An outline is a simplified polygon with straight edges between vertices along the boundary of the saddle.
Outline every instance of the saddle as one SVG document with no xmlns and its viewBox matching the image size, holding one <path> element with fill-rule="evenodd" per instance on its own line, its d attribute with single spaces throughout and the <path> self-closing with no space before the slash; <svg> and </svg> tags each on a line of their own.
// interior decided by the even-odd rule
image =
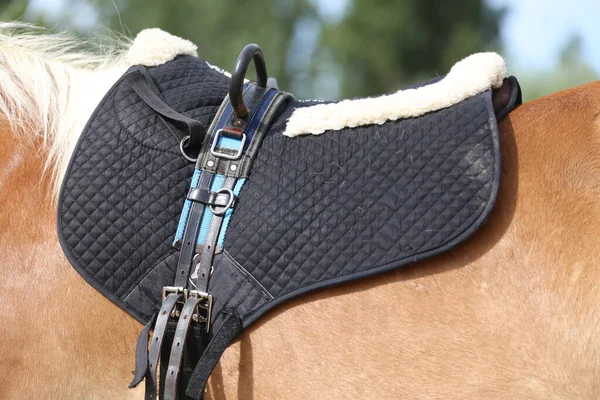
<svg viewBox="0 0 600 400">
<path fill-rule="evenodd" d="M 74 151 L 61 190 L 58 211 L 58 235 L 67 258 L 85 280 L 145 326 L 138 338 L 134 386 L 146 380 L 146 398 L 197 399 L 220 356 L 235 337 L 269 310 L 286 301 L 318 289 L 390 271 L 442 253 L 467 239 L 483 224 L 494 206 L 500 180 L 500 154 L 497 121 L 521 102 L 519 86 L 511 76 L 510 102 L 497 116 L 492 105 L 492 90 L 502 84 L 504 72 L 467 63 L 448 75 L 383 97 L 330 103 L 298 100 L 267 83 L 266 67 L 259 46 L 249 44 L 240 55 L 231 77 L 197 57 L 182 55 L 155 67 L 132 66 L 111 88 L 92 115 Z M 257 82 L 244 81 L 246 70 L 253 59 L 257 73 Z"/>
</svg>

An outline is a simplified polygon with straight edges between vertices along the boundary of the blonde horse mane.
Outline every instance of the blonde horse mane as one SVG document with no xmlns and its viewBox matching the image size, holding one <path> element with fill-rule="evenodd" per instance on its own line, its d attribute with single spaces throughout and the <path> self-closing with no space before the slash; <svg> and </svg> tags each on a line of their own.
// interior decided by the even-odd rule
<svg viewBox="0 0 600 400">
<path fill-rule="evenodd" d="M 14 133 L 38 145 L 37 152 L 42 151 L 46 156 L 44 175 L 53 181 L 53 198 L 56 196 L 71 154 L 85 123 L 104 94 L 126 68 L 125 56 L 131 40 L 114 35 L 103 39 L 102 44 L 94 46 L 88 42 L 69 33 L 51 33 L 42 28 L 19 22 L 0 23 L 0 113 Z"/>
</svg>

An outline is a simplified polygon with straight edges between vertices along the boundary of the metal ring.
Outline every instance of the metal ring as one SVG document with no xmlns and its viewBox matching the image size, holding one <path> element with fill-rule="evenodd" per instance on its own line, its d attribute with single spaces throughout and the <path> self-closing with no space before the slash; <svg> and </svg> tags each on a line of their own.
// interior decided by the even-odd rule
<svg viewBox="0 0 600 400">
<path fill-rule="evenodd" d="M 243 84 L 246 73 L 251 60 L 253 60 L 255 65 L 257 80 L 257 85 L 262 88 L 266 88 L 268 79 L 265 60 L 261 48 L 255 44 L 248 44 L 243 49 L 237 59 L 232 72 L 231 77 L 229 93 L 229 99 L 235 114 L 238 119 L 246 120 L 248 116 L 248 110 L 243 99 Z"/>
<path fill-rule="evenodd" d="M 185 147 L 189 144 L 190 138 L 189 134 L 188 136 L 183 137 L 182 140 L 180 142 L 180 151 L 184 158 L 189 161 L 192 162 L 196 162 L 197 160 L 197 158 L 195 158 L 189 157 L 185 151 Z"/>
<path fill-rule="evenodd" d="M 220 216 L 225 214 L 233 205 L 235 200 L 235 195 L 231 189 L 227 188 L 222 188 L 216 191 L 217 194 L 222 193 L 228 193 L 230 197 L 228 203 L 226 204 L 222 210 L 217 211 L 215 210 L 213 205 L 210 205 L 209 207 L 211 211 L 214 215 Z"/>
</svg>

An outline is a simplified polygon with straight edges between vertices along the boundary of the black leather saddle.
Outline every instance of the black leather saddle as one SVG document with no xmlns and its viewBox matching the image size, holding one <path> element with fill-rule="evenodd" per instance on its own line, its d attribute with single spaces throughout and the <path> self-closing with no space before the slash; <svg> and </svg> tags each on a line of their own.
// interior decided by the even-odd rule
<svg viewBox="0 0 600 400">
<path fill-rule="evenodd" d="M 282 135 L 293 110 L 318 104 L 312 101 L 296 101 L 291 95 L 267 86 L 262 53 L 254 46 L 241 55 L 242 65 L 234 71 L 233 81 L 198 57 L 182 56 L 155 68 L 131 67 L 108 92 L 89 121 L 75 149 L 61 190 L 58 213 L 58 234 L 69 261 L 88 282 L 145 326 L 138 343 L 135 385 L 145 378 L 147 386 L 146 398 L 153 398 L 158 391 L 166 398 L 198 398 L 218 358 L 233 338 L 267 311 L 285 301 L 317 289 L 389 271 L 440 254 L 467 239 L 484 223 L 494 205 L 500 180 L 500 155 L 497 122 L 490 90 L 422 116 L 292 138 Z M 259 82 L 242 83 L 250 59 L 255 59 Z M 513 98 L 503 115 L 521 101 L 517 84 Z M 156 384 L 156 360 L 161 364 L 158 388 Z M 149 330 L 155 331 L 148 351 Z"/>
</svg>

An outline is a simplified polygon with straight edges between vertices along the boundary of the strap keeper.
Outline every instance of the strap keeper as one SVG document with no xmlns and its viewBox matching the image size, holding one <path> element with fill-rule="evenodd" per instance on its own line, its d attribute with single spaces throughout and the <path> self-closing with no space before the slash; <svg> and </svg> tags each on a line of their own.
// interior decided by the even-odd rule
<svg viewBox="0 0 600 400">
<path fill-rule="evenodd" d="M 211 192 L 209 190 L 202 188 L 193 188 L 188 192 L 187 199 L 189 200 L 207 205 L 209 202 L 211 196 Z"/>
<path fill-rule="evenodd" d="M 237 197 L 231 190 L 225 189 L 220 189 L 215 192 L 211 192 L 205 189 L 199 188 L 192 188 L 188 193 L 187 199 L 199 203 L 210 206 L 212 211 L 216 214 L 223 213 L 234 206 Z M 216 211 L 216 207 L 223 208 L 225 210 Z"/>
</svg>

